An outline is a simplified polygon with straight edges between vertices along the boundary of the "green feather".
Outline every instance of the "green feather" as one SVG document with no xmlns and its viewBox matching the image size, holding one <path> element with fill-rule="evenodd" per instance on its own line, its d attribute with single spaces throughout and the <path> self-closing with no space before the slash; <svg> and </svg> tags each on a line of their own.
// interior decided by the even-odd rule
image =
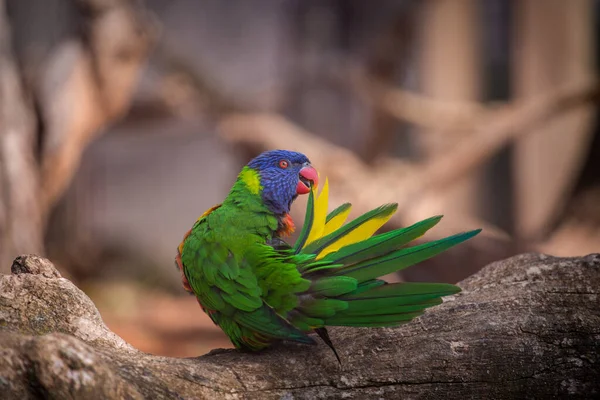
<svg viewBox="0 0 600 400">
<path fill-rule="evenodd" d="M 355 295 L 369 290 L 379 286 L 387 284 L 388 283 L 382 280 L 377 280 L 373 279 L 375 280 L 371 280 L 359 283 L 356 290 L 352 293 Z"/>
<path fill-rule="evenodd" d="M 343 326 L 366 327 L 370 327 L 391 326 L 410 321 L 416 317 L 422 315 L 422 312 L 413 312 L 411 313 L 391 314 L 360 316 L 353 316 L 337 315 L 333 317 L 325 319 L 325 324 L 333 326 Z"/>
<path fill-rule="evenodd" d="M 332 219 L 338 215 L 342 213 L 347 211 L 352 205 L 349 203 L 344 203 L 335 209 L 327 215 L 326 219 L 326 223 L 327 223 Z"/>
<path fill-rule="evenodd" d="M 279 339 L 288 339 L 309 344 L 315 344 L 314 340 L 298 329 L 282 319 L 268 306 L 264 306 L 252 312 L 242 313 L 235 313 L 234 320 L 251 329 L 263 335 Z"/>
<path fill-rule="evenodd" d="M 308 260 L 307 260 L 303 263 L 298 263 L 298 270 L 303 273 L 310 271 L 318 270 L 318 269 L 322 267 L 327 268 L 331 268 L 333 264 L 328 260 L 313 261 L 314 259 L 314 255 L 310 255 L 313 256 Z M 340 266 L 344 264 L 338 264 Z"/>
<path fill-rule="evenodd" d="M 326 261 L 322 262 L 316 262 L 309 265 L 304 266 L 298 269 L 305 275 L 312 274 L 316 272 L 322 271 L 333 270 L 339 269 L 339 268 L 344 266 L 344 264 L 331 264 Z"/>
<path fill-rule="evenodd" d="M 309 331 L 317 327 L 321 327 L 325 325 L 324 319 L 312 317 L 307 316 L 297 309 L 293 309 L 288 315 L 287 318 L 289 321 L 293 321 L 293 325 L 299 329 L 303 331 Z"/>
<path fill-rule="evenodd" d="M 339 298 L 348 301 L 349 307 L 342 313 L 345 315 L 367 315 L 392 314 L 418 311 L 441 303 L 441 297 L 459 292 L 459 288 L 453 285 L 445 284 L 413 283 L 396 283 L 394 284 L 387 284 L 359 294 L 351 293 Z"/>
<path fill-rule="evenodd" d="M 366 213 L 341 227 L 335 231 L 311 243 L 300 251 L 303 253 L 319 254 L 324 249 L 333 243 L 336 242 L 359 227 L 363 224 L 373 219 L 386 217 L 394 213 L 397 209 L 397 204 L 389 204 L 377 208 Z"/>
<path fill-rule="evenodd" d="M 442 216 L 435 216 L 417 223 L 405 228 L 374 236 L 364 241 L 346 246 L 339 250 L 324 257 L 323 259 L 335 263 L 343 263 L 347 265 L 384 255 L 397 249 L 415 239 L 420 237 L 427 231 L 437 224 L 441 220 Z"/>
<path fill-rule="evenodd" d="M 368 259 L 351 266 L 344 268 L 339 272 L 341 275 L 354 277 L 360 282 L 375 278 L 398 271 L 430 258 L 456 245 L 469 239 L 478 234 L 482 230 L 474 230 L 431 242 L 395 251 L 385 256 L 372 259 Z"/>
<path fill-rule="evenodd" d="M 319 261 L 317 266 L 302 266 L 303 275 L 313 280 L 310 289 L 302 295 L 302 300 L 298 306 L 299 315 L 323 319 L 325 325 L 355 326 L 391 326 L 406 322 L 423 313 L 426 308 L 441 304 L 441 297 L 457 293 L 461 290 L 455 285 L 440 283 L 401 283 L 389 284 L 376 278 L 409 266 L 434 256 L 447 249 L 476 235 L 479 230 L 459 234 L 435 241 L 406 248 L 398 248 L 420 236 L 437 223 L 441 217 L 433 217 L 406 228 L 379 235 L 362 242 L 347 246 Z M 303 319 L 291 313 L 292 323 Z M 328 266 L 325 261 L 337 263 Z"/>
<path fill-rule="evenodd" d="M 303 226 L 298 238 L 295 243 L 294 248 L 294 253 L 299 253 L 306 242 L 313 224 L 314 218 L 314 192 L 312 189 L 309 194 L 307 205 L 306 213 Z"/>
<path fill-rule="evenodd" d="M 342 276 L 336 276 L 332 277 L 327 277 L 319 279 L 313 282 L 309 290 L 313 295 L 333 297 L 351 292 L 357 289 L 357 282 L 354 278 Z"/>
<path fill-rule="evenodd" d="M 349 302 L 350 306 L 343 314 L 345 316 L 363 316 L 385 314 L 396 314 L 420 311 L 433 306 L 441 304 L 443 302 L 441 298 L 435 298 L 421 303 L 404 305 L 406 304 L 393 305 L 392 301 L 369 300 Z"/>
<path fill-rule="evenodd" d="M 338 311 L 342 311 L 348 307 L 348 303 L 345 301 L 334 299 L 327 298 L 321 299 L 313 298 L 304 302 L 299 306 L 299 310 L 308 316 L 320 318 L 331 317 L 337 313 Z"/>
<path fill-rule="evenodd" d="M 380 285 L 369 290 L 358 293 L 349 293 L 340 298 L 348 301 L 354 300 L 375 299 L 379 298 L 400 297 L 408 298 L 407 303 L 414 301 L 421 301 L 441 296 L 453 294 L 460 292 L 460 288 L 454 285 L 445 283 L 408 282 L 407 282 L 402 283 L 388 284 Z"/>
</svg>

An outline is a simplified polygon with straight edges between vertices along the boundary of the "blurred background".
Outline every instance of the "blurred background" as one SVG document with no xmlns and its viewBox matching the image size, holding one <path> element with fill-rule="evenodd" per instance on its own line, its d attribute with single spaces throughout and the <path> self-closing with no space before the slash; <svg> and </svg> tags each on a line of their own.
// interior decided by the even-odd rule
<svg viewBox="0 0 600 400">
<path fill-rule="evenodd" d="M 177 245 L 198 216 L 225 197 L 240 168 L 263 149 L 283 148 L 305 152 L 331 184 L 331 207 L 350 200 L 355 216 L 388 201 L 401 205 L 387 229 L 403 226 L 438 213 L 446 217 L 425 239 L 483 226 L 485 232 L 465 245 L 390 279 L 458 282 L 491 262 L 523 252 L 536 251 L 559 256 L 582 255 L 600 251 L 600 137 L 597 118 L 599 86 L 597 72 L 600 2 L 591 0 L 379 0 L 375 2 L 356 0 L 0 0 L 0 272 L 8 273 L 12 258 L 23 253 L 44 254 L 95 301 L 109 327 L 142 351 L 173 356 L 195 356 L 230 344 L 183 290 L 173 261 Z M 301 227 L 306 199 L 298 199 L 292 216 Z"/>
</svg>

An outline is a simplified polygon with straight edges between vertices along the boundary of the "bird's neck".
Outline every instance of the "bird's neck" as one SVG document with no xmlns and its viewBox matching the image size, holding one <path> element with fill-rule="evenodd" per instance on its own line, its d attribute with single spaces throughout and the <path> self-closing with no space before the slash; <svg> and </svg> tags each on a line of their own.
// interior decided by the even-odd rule
<svg viewBox="0 0 600 400">
<path fill-rule="evenodd" d="M 264 202 L 261 195 L 262 188 L 260 184 L 260 178 L 257 172 L 247 167 L 244 167 L 238 177 L 229 194 L 223 203 L 223 207 L 230 213 L 231 217 L 239 221 L 244 221 L 243 226 L 253 233 L 258 233 L 261 237 L 272 238 L 280 228 L 280 222 L 281 217 L 274 213 Z"/>
<path fill-rule="evenodd" d="M 224 203 L 228 208 L 233 210 L 237 217 L 252 221 L 250 229 L 255 229 L 263 233 L 269 231 L 269 237 L 277 236 L 282 237 L 288 236 L 295 231 L 295 225 L 289 213 L 285 212 L 276 212 L 263 201 L 262 194 L 262 187 L 260 184 L 260 177 L 256 171 L 248 167 L 244 167 L 240 173 L 229 194 Z"/>
</svg>

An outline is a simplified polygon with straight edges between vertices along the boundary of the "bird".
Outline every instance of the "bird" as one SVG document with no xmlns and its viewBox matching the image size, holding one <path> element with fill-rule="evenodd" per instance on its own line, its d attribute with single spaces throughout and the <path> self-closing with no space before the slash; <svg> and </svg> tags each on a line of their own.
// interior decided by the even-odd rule
<svg viewBox="0 0 600 400">
<path fill-rule="evenodd" d="M 482 229 L 472 230 L 429 242 L 409 245 L 437 224 L 443 216 L 434 216 L 403 228 L 377 233 L 397 210 L 397 204 L 384 204 L 346 223 L 351 209 L 351 203 L 344 203 L 328 213 L 329 184 L 327 178 L 319 193 L 319 175 L 305 154 L 287 150 L 271 150 L 260 154 L 243 167 L 224 201 L 203 213 L 184 236 L 178 247 L 175 262 L 180 272 L 184 289 L 196 296 L 202 310 L 220 327 L 236 348 L 247 351 L 260 351 L 281 340 L 315 345 L 314 332 L 328 345 L 341 365 L 341 360 L 326 329 L 331 326 L 364 327 L 388 327 L 403 324 L 422 314 L 424 310 L 442 303 L 442 297 L 461 292 L 458 286 L 446 283 L 406 282 L 388 283 L 380 277 L 419 263 L 477 235 Z M 296 229 L 289 212 L 295 199 L 302 195 L 308 195 L 307 208 L 303 226 L 295 243 L 290 245 L 285 239 Z"/>
</svg>

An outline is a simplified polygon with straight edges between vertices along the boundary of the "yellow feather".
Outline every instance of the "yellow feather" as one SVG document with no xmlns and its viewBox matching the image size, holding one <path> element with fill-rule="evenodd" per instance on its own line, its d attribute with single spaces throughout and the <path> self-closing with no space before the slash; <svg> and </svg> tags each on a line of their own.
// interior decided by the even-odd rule
<svg viewBox="0 0 600 400">
<path fill-rule="evenodd" d="M 324 249 L 316 258 L 317 261 L 328 254 L 336 251 L 343 247 L 368 239 L 370 237 L 390 219 L 393 214 L 369 220 L 358 227 Z"/>
<path fill-rule="evenodd" d="M 254 170 L 246 167 L 241 170 L 240 176 L 242 180 L 246 185 L 250 191 L 250 192 L 254 194 L 258 194 L 262 188 L 260 182 L 260 178 L 259 173 Z"/>
<path fill-rule="evenodd" d="M 348 209 L 340 213 L 333 218 L 328 222 L 326 222 L 323 234 L 323 236 L 325 236 L 333 232 L 342 226 L 346 220 L 351 210 L 351 206 Z"/>
<path fill-rule="evenodd" d="M 318 197 L 316 195 L 316 187 L 313 186 L 312 190 L 315 197 L 314 206 L 314 217 L 312 227 L 304 246 L 304 247 L 317 239 L 321 238 L 323 236 L 328 208 L 328 192 L 329 190 L 327 177 L 326 178 L 322 189 Z"/>
</svg>

